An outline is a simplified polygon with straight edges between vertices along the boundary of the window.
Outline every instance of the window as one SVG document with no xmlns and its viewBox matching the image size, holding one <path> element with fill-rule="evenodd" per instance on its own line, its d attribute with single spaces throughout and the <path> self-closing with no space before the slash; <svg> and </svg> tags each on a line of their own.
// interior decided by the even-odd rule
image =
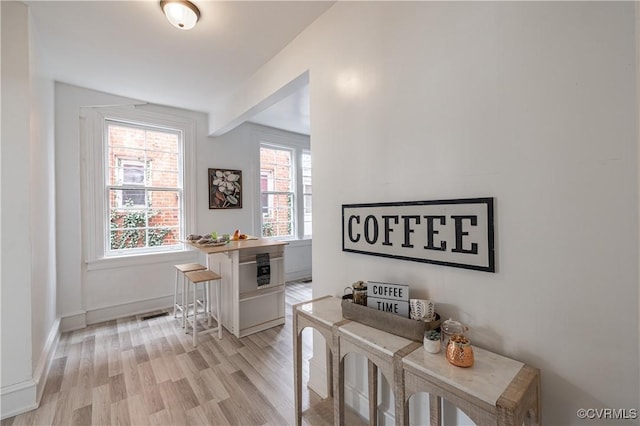
<svg viewBox="0 0 640 426">
<path fill-rule="evenodd" d="M 185 234 L 195 223 L 195 157 L 195 120 L 181 115 L 159 112 L 144 106 L 127 106 L 81 108 L 82 210 L 84 239 L 87 266 L 90 270 L 158 262 L 166 258 L 182 259 L 187 250 L 182 242 Z"/>
<path fill-rule="evenodd" d="M 311 238 L 312 234 L 311 154 L 304 146 L 308 147 L 308 143 L 292 142 L 283 138 L 275 138 L 271 135 L 261 135 L 259 152 L 260 170 L 260 227 L 262 237 L 271 237 L 287 239 L 302 239 Z M 264 140 L 275 140 L 268 143 Z"/>
<path fill-rule="evenodd" d="M 134 124 L 108 120 L 104 122 L 107 151 L 105 168 L 107 175 L 104 193 L 108 201 L 108 244 L 107 253 L 116 253 L 143 251 L 153 247 L 179 246 L 183 220 L 181 204 L 182 192 L 180 160 L 182 141 L 182 133 L 177 129 L 162 129 L 139 123 Z"/>
<path fill-rule="evenodd" d="M 261 145 L 260 151 L 261 195 L 262 225 L 262 237 L 294 237 L 294 207 L 293 154 L 292 150 Z"/>
<path fill-rule="evenodd" d="M 302 184 L 303 206 L 303 216 L 304 224 L 303 229 L 305 238 L 311 238 L 312 234 L 312 189 L 311 166 L 311 153 L 308 151 L 303 151 L 301 158 Z"/>
</svg>

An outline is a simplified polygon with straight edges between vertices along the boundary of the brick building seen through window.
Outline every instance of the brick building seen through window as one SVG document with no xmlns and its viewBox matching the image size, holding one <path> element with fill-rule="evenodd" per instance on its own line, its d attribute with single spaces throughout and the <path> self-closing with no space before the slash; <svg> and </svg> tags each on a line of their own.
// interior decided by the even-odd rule
<svg viewBox="0 0 640 426">
<path fill-rule="evenodd" d="M 261 232 L 263 237 L 298 238 L 311 238 L 311 154 L 307 150 L 297 158 L 295 149 L 262 144 L 260 148 L 260 168 Z M 302 210 L 303 214 L 296 220 L 298 210 Z M 296 177 L 297 173 L 301 178 L 298 184 Z M 298 229 L 298 223 L 303 226 Z M 298 198 L 302 202 L 298 205 Z"/>
<path fill-rule="evenodd" d="M 108 233 L 110 251 L 133 250 L 161 246 L 170 246 L 179 244 L 181 224 L 182 224 L 180 156 L 182 139 L 181 132 L 116 122 L 107 122 L 107 148 L 108 174 L 107 181 L 109 225 Z"/>
</svg>

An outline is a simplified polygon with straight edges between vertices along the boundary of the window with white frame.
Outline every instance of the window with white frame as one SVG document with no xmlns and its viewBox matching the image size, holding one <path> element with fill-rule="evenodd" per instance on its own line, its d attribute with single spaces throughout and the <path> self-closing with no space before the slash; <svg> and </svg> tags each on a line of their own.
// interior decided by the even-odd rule
<svg viewBox="0 0 640 426">
<path fill-rule="evenodd" d="M 293 147 L 260 142 L 260 216 L 261 236 L 288 239 L 298 239 L 311 238 L 311 151 Z"/>
<path fill-rule="evenodd" d="M 143 123 L 122 122 L 115 120 L 104 120 L 106 146 L 104 195 L 106 198 L 108 225 L 105 230 L 108 234 L 107 254 L 148 251 L 152 251 L 155 247 L 163 248 L 180 245 L 180 236 L 183 225 L 182 202 L 182 173 L 181 169 L 182 133 L 179 129 L 159 128 Z"/>
<path fill-rule="evenodd" d="M 195 142 L 195 120 L 178 114 L 165 113 L 135 106 L 117 106 L 113 107 L 81 107 L 81 153 L 83 168 L 82 200 L 83 230 L 86 236 L 87 265 L 90 270 L 157 261 L 159 256 L 173 256 L 185 250 L 183 242 L 185 233 L 195 222 L 195 166 L 194 146 Z"/>
<path fill-rule="evenodd" d="M 294 224 L 294 207 L 295 187 L 293 168 L 293 150 L 284 148 L 265 145 L 261 145 L 260 152 L 261 194 L 262 226 L 262 237 L 271 237 L 291 238 L 295 237 Z"/>
<path fill-rule="evenodd" d="M 304 238 L 312 238 L 312 187 L 311 164 L 311 155 L 310 151 L 303 151 L 301 157 L 302 194 L 303 200 L 303 232 Z"/>
</svg>

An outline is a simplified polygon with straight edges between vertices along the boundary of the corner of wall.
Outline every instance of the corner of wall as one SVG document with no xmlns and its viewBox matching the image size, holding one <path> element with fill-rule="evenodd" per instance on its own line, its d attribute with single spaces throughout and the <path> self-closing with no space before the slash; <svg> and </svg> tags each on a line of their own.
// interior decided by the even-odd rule
<svg viewBox="0 0 640 426">
<path fill-rule="evenodd" d="M 50 330 L 46 341 L 42 351 L 38 360 L 38 363 L 34 372 L 33 377 L 36 384 L 36 403 L 39 404 L 43 393 L 47 378 L 57 347 L 61 333 L 60 328 L 61 320 L 58 316 L 54 322 Z"/>
<path fill-rule="evenodd" d="M 27 380 L 19 383 L 13 384 L 0 388 L 0 406 L 2 407 L 1 416 L 2 419 L 8 418 L 37 408 L 38 404 L 36 400 L 37 388 L 36 382 L 32 379 Z"/>
<path fill-rule="evenodd" d="M 78 312 L 71 313 L 61 317 L 60 322 L 60 331 L 64 332 L 76 330 L 84 328 L 87 326 L 86 315 L 86 311 L 76 311 Z"/>
<path fill-rule="evenodd" d="M 319 395 L 323 399 L 328 397 L 328 392 L 326 378 L 327 376 L 326 371 L 326 367 L 324 359 L 320 358 L 320 362 L 318 357 L 314 355 L 309 361 L 309 377 L 307 387 L 314 392 Z"/>
</svg>

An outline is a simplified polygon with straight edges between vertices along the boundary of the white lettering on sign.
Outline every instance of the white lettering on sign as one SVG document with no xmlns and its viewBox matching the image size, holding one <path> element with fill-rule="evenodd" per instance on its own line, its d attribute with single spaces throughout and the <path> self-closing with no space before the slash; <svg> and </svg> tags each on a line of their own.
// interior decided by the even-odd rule
<svg viewBox="0 0 640 426">
<path fill-rule="evenodd" d="M 368 296 L 367 299 L 367 306 L 371 308 L 409 318 L 409 303 L 406 301 L 387 299 L 380 298 Z"/>
<path fill-rule="evenodd" d="M 408 301 L 409 299 L 409 290 L 408 285 L 387 283 L 368 281 L 367 286 L 367 296 L 381 298 L 397 300 Z"/>
<path fill-rule="evenodd" d="M 342 240 L 343 251 L 471 269 L 495 273 L 493 207 L 493 198 L 473 198 L 475 199 L 358 204 L 350 204 L 342 205 Z"/>
</svg>

